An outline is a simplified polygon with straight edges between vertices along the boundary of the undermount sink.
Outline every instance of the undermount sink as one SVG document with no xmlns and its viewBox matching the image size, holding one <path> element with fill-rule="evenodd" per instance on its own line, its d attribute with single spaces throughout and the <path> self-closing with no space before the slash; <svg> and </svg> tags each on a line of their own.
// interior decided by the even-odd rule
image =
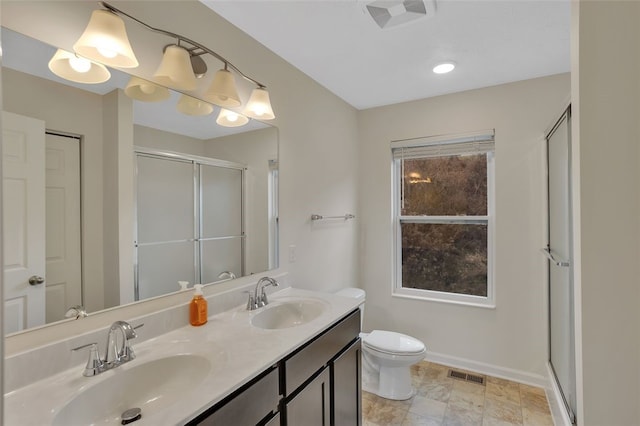
<svg viewBox="0 0 640 426">
<path fill-rule="evenodd" d="M 305 324 L 313 320 L 319 316 L 326 310 L 328 306 L 325 302 L 317 300 L 306 299 L 302 300 L 294 300 L 266 306 L 262 311 L 255 314 L 251 320 L 251 324 L 255 327 L 266 329 L 279 329 L 288 328 Z"/>
<path fill-rule="evenodd" d="M 140 408 L 143 420 L 146 414 L 155 413 L 175 403 L 189 390 L 200 385 L 211 369 L 211 362 L 202 355 L 183 354 L 152 360 L 126 369 L 121 367 L 105 373 L 109 375 L 83 391 L 65 405 L 55 416 L 53 425 L 89 424 L 114 425 L 121 425 L 121 414 L 129 409 Z"/>
</svg>

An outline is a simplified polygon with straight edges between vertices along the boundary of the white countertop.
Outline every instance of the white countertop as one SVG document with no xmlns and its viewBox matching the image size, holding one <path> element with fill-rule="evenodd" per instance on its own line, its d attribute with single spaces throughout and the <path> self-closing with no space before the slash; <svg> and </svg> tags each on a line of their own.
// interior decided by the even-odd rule
<svg viewBox="0 0 640 426">
<path fill-rule="evenodd" d="M 183 354 L 193 354 L 203 356 L 210 361 L 211 367 L 200 383 L 175 400 L 162 401 L 161 407 L 153 412 L 145 410 L 141 419 L 131 425 L 184 424 L 243 385 L 324 330 L 358 306 L 358 300 L 325 293 L 288 288 L 270 295 L 270 306 L 292 299 L 317 299 L 326 302 L 327 309 L 316 318 L 307 323 L 288 328 L 270 330 L 257 328 L 250 324 L 251 318 L 261 312 L 264 308 L 249 312 L 242 306 L 208 317 L 208 323 L 200 327 L 184 327 L 139 344 L 131 341 L 136 354 L 136 359 L 114 369 L 93 377 L 82 377 L 83 366 L 76 367 L 9 393 L 5 395 L 5 425 L 17 426 L 53 424 L 56 415 L 67 403 L 93 386 L 117 374 L 125 374 L 128 370 L 152 360 Z M 113 425 L 120 424 L 118 419 Z"/>
</svg>

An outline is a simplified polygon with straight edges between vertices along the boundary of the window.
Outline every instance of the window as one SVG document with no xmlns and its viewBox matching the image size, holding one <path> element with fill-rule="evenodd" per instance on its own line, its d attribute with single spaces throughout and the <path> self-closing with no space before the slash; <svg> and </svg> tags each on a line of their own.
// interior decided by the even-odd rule
<svg viewBox="0 0 640 426">
<path fill-rule="evenodd" d="M 494 306 L 494 295 L 492 279 L 493 241 L 493 162 L 494 142 L 493 131 L 474 134 L 425 138 L 392 142 L 394 187 L 395 273 L 394 295 L 488 306 Z"/>
</svg>

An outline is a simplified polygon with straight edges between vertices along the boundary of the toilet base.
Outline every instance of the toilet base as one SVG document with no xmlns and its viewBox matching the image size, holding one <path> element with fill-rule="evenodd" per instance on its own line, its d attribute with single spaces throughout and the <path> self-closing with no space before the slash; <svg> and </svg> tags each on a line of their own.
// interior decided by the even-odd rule
<svg viewBox="0 0 640 426">
<path fill-rule="evenodd" d="M 407 400 L 414 396 L 415 390 L 412 386 L 410 371 L 410 366 L 389 367 L 383 366 L 376 366 L 369 360 L 367 354 L 363 352 L 362 385 L 362 390 L 375 394 L 383 398 L 394 400 Z"/>
</svg>

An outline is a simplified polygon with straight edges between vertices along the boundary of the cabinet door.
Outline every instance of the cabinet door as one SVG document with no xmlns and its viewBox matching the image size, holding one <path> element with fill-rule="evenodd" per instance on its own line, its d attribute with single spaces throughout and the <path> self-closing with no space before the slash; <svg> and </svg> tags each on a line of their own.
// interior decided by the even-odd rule
<svg viewBox="0 0 640 426">
<path fill-rule="evenodd" d="M 333 420 L 332 425 L 339 426 L 359 426 L 362 424 L 361 417 L 361 340 L 357 339 L 354 343 L 334 360 L 331 365 L 332 381 L 331 385 L 333 414 Z"/>
<path fill-rule="evenodd" d="M 286 404 L 286 424 L 292 426 L 330 426 L 330 370 L 326 367 L 316 378 L 309 383 L 290 401 Z"/>
<path fill-rule="evenodd" d="M 274 368 L 270 372 L 231 396 L 229 400 L 209 410 L 187 424 L 190 426 L 195 425 L 208 426 L 254 426 L 263 422 L 265 418 L 278 411 L 279 393 L 279 374 L 278 369 Z M 278 420 L 267 424 L 279 425 Z"/>
</svg>

